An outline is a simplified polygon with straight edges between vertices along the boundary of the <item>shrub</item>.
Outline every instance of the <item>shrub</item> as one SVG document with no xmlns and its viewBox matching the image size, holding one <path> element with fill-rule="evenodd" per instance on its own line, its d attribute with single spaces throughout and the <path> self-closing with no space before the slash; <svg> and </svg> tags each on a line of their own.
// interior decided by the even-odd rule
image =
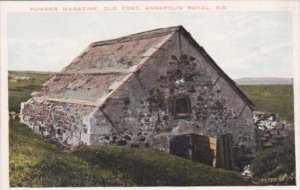
<svg viewBox="0 0 300 190">
<path fill-rule="evenodd" d="M 286 139 L 279 144 L 270 148 L 261 151 L 257 153 L 256 158 L 252 162 L 251 169 L 253 173 L 254 180 L 261 184 L 285 185 L 295 185 L 295 151 L 294 134 L 290 133 L 287 139 Z"/>
</svg>

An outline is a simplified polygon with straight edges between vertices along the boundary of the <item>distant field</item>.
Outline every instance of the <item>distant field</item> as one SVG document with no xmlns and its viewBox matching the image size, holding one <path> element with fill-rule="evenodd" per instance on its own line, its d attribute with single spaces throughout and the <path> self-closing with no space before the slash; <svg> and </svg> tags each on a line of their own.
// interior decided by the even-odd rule
<svg viewBox="0 0 300 190">
<path fill-rule="evenodd" d="M 20 106 L 21 102 L 24 102 L 31 98 L 30 94 L 34 91 L 42 88 L 42 85 L 44 81 L 48 79 L 50 75 L 48 74 L 31 73 L 15 72 L 9 72 L 9 111 L 13 111 L 17 113 L 21 112 L 20 111 Z M 21 77 L 23 76 L 32 77 L 33 79 L 34 80 L 24 81 L 20 81 L 14 80 L 14 77 Z"/>
<path fill-rule="evenodd" d="M 293 86 L 291 85 L 239 85 L 241 89 L 254 104 L 256 106 L 256 110 L 261 111 L 266 111 L 270 112 L 279 113 L 280 117 L 285 120 L 292 122 L 294 121 L 294 105 Z"/>
<path fill-rule="evenodd" d="M 292 85 L 293 83 L 293 78 L 241 78 L 239 79 L 235 79 L 234 81 L 239 85 Z"/>
</svg>

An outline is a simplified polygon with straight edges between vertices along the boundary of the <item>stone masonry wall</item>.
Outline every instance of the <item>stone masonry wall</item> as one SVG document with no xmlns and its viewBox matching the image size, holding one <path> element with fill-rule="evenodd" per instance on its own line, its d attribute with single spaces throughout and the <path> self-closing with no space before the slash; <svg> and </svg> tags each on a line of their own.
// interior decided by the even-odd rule
<svg viewBox="0 0 300 190">
<path fill-rule="evenodd" d="M 35 97 L 22 104 L 21 109 L 21 122 L 26 124 L 36 132 L 41 134 L 46 137 L 54 139 L 62 144 L 69 145 L 90 144 L 90 128 L 83 124 L 83 117 L 95 109 L 94 107 L 75 104 L 64 103 L 60 102 L 51 102 L 38 97 Z"/>
</svg>

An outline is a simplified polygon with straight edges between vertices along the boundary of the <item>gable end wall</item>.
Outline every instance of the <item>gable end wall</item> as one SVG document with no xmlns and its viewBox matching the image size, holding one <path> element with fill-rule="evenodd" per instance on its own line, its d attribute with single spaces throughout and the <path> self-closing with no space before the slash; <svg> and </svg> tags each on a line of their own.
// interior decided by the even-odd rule
<svg viewBox="0 0 300 190">
<path fill-rule="evenodd" d="M 255 150 L 254 129 L 252 119 L 252 111 L 250 108 L 231 87 L 206 61 L 196 49 L 186 39 L 181 37 L 180 43 L 178 32 L 159 50 L 149 60 L 136 74 L 111 96 L 110 99 L 103 109 L 113 123 L 115 131 L 112 139 L 116 139 L 115 143 L 124 144 L 131 146 L 151 147 L 163 150 L 168 152 L 169 141 L 170 135 L 192 132 L 202 133 L 211 136 L 217 136 L 226 133 L 232 133 L 235 145 L 249 147 L 253 153 Z M 180 50 L 184 54 L 195 58 L 196 66 L 187 65 L 182 67 L 182 72 L 186 73 L 191 72 L 199 82 L 186 82 L 181 87 L 171 86 L 175 83 L 167 76 L 172 71 L 177 70 L 175 65 L 169 62 L 173 62 L 172 55 L 180 57 Z M 167 100 L 171 97 L 170 88 L 175 88 L 175 94 L 185 93 L 190 96 L 192 112 L 190 118 L 180 119 L 174 117 L 170 110 L 170 102 Z M 212 105 L 222 101 L 222 109 L 217 109 Z M 195 92 L 189 92 L 192 85 L 195 89 Z M 202 101 L 198 100 L 200 95 L 206 100 Z M 214 87 L 210 89 L 213 82 Z M 206 108 L 202 107 L 209 106 Z"/>
</svg>

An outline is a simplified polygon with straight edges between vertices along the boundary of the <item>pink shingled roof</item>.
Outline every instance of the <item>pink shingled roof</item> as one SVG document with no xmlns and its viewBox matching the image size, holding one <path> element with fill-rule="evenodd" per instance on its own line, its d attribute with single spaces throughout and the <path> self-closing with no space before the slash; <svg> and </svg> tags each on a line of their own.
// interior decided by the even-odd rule
<svg viewBox="0 0 300 190">
<path fill-rule="evenodd" d="M 155 47 L 167 38 L 165 37 L 171 34 L 170 33 L 179 29 L 179 27 L 170 27 L 161 29 L 134 34 L 116 39 L 92 43 L 87 49 L 76 58 L 65 68 L 61 72 L 56 74 L 43 85 L 42 96 L 52 99 L 64 101 L 78 102 L 83 101 L 94 103 L 102 97 L 109 93 L 109 87 L 115 82 L 122 81 L 127 76 L 135 70 L 130 70 L 131 67 L 139 64 L 142 59 L 148 56 L 144 54 L 151 48 Z"/>
</svg>

